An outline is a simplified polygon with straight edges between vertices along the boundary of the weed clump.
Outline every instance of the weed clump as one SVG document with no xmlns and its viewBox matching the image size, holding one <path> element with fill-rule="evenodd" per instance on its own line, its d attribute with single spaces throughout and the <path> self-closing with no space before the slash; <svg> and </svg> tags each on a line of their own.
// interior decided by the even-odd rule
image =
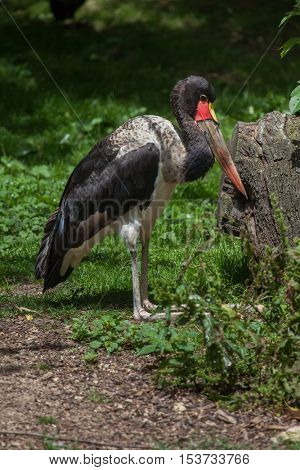
<svg viewBox="0 0 300 470">
<path fill-rule="evenodd" d="M 299 406 L 300 400 L 300 240 L 292 248 L 288 242 L 282 216 L 279 210 L 274 209 L 281 235 L 281 247 L 266 247 L 264 256 L 257 262 L 248 240 L 245 243 L 249 268 L 249 276 L 237 304 L 224 303 L 224 280 L 218 270 L 209 268 L 204 254 L 201 250 L 197 250 L 199 256 L 198 263 L 193 267 L 194 283 L 186 283 L 183 278 L 177 288 L 170 292 L 166 286 L 162 286 L 156 294 L 164 303 L 171 304 L 184 305 L 184 313 L 178 323 L 185 327 L 189 326 L 199 333 L 201 346 L 191 343 L 189 348 L 183 348 L 181 344 L 175 343 L 172 352 L 159 361 L 159 381 L 181 385 L 193 384 L 213 395 L 223 396 L 233 403 L 241 401 L 241 391 L 244 402 L 251 397 L 262 401 L 280 404 L 284 403 Z M 199 284 L 197 270 L 207 273 L 205 291 Z M 174 333 L 175 327 L 170 324 L 164 339 L 167 343 Z"/>
</svg>

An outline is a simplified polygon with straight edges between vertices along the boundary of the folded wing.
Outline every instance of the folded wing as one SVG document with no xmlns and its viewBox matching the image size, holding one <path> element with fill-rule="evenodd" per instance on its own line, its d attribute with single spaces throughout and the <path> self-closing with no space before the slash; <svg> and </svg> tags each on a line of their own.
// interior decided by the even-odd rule
<svg viewBox="0 0 300 470">
<path fill-rule="evenodd" d="M 112 154 L 105 158 L 101 152 L 101 147 L 97 147 L 84 159 L 77 166 L 70 177 L 65 189 L 58 209 L 52 214 L 45 227 L 45 233 L 36 262 L 36 278 L 44 278 L 44 291 L 55 286 L 66 279 L 72 271 L 72 266 L 64 266 L 63 262 L 69 251 L 79 247 L 101 230 L 125 214 L 135 206 L 146 207 L 151 200 L 159 168 L 159 149 L 152 143 L 148 143 L 125 154 L 118 158 L 118 154 Z"/>
</svg>

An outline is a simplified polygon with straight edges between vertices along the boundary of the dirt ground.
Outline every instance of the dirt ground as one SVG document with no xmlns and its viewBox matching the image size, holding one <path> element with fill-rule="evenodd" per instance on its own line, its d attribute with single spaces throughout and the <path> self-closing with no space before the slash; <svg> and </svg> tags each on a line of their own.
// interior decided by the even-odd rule
<svg viewBox="0 0 300 470">
<path fill-rule="evenodd" d="M 223 410 L 215 403 L 192 391 L 167 391 L 155 387 L 151 366 L 153 358 L 138 358 L 129 352 L 111 356 L 99 352 L 98 364 L 88 366 L 83 359 L 84 347 L 70 340 L 70 328 L 63 323 L 44 316 L 31 319 L 22 316 L 0 320 L 0 449 L 40 449 L 49 448 L 49 441 L 65 448 L 89 449 L 172 448 L 186 448 L 206 446 L 213 448 L 213 443 L 223 441 L 238 447 L 259 449 L 271 447 L 270 438 L 298 422 L 285 415 L 276 415 L 264 410 L 230 412 Z M 54 441 L 50 440 L 46 436 L 52 436 Z"/>
</svg>

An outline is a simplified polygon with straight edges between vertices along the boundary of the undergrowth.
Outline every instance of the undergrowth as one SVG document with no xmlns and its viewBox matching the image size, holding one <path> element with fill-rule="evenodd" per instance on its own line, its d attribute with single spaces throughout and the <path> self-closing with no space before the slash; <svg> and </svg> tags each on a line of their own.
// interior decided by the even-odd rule
<svg viewBox="0 0 300 470">
<path fill-rule="evenodd" d="M 199 332 L 202 342 L 200 349 L 194 342 L 190 344 L 192 350 L 184 349 L 181 344 L 175 344 L 171 353 L 159 361 L 158 377 L 161 382 L 182 385 L 194 385 L 212 395 L 222 398 L 232 404 L 245 403 L 250 397 L 263 402 L 278 404 L 288 403 L 293 406 L 299 406 L 300 400 L 300 242 L 293 248 L 286 246 L 282 253 L 274 249 L 269 249 L 262 260 L 252 270 L 252 278 L 239 300 L 238 304 L 225 304 L 222 294 L 223 287 L 219 277 L 213 274 L 209 275 L 206 291 L 200 295 L 195 293 L 197 286 L 197 272 L 193 286 L 182 283 L 174 293 L 167 291 L 161 293 L 165 301 L 180 305 L 186 303 L 184 316 L 177 323 L 187 326 L 192 321 Z M 165 340 L 168 344 L 174 330 L 174 326 L 170 325 L 166 331 Z M 250 258 L 251 264 L 256 262 Z"/>
<path fill-rule="evenodd" d="M 200 247 L 195 251 L 196 262 L 184 264 L 178 278 L 172 286 L 165 281 L 156 290 L 155 295 L 165 307 L 168 319 L 164 322 L 136 324 L 113 315 L 103 315 L 89 322 L 87 318 L 77 318 L 73 325 L 73 338 L 90 342 L 85 359 L 95 361 L 99 347 L 110 353 L 126 348 L 134 349 L 138 355 L 154 354 L 156 358 L 156 378 L 161 386 L 191 386 L 203 391 L 216 399 L 222 399 L 232 406 L 245 405 L 250 398 L 263 403 L 284 404 L 300 406 L 300 242 L 291 248 L 286 238 L 284 226 L 277 210 L 278 223 L 282 231 L 282 246 L 277 248 L 267 247 L 263 257 L 257 263 L 249 242 L 245 243 L 248 253 L 249 274 L 244 291 L 239 297 L 238 303 L 231 304 L 224 301 L 224 281 L 221 270 L 211 269 L 205 250 Z M 171 312 L 168 306 L 174 304 L 185 310 L 175 324 L 171 322 Z M 206 283 L 199 282 L 199 272 L 206 273 Z"/>
</svg>

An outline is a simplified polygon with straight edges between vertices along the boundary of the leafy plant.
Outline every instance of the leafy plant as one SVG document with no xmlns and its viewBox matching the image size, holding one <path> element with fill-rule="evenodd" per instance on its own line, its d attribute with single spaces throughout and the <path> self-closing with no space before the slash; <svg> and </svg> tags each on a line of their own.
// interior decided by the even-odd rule
<svg viewBox="0 0 300 470">
<path fill-rule="evenodd" d="M 85 341 L 88 345 L 86 360 L 96 360 L 99 347 L 112 354 L 125 347 L 135 350 L 138 355 L 156 355 L 157 379 L 160 385 L 196 386 L 211 396 L 219 396 L 236 405 L 250 397 L 261 401 L 279 404 L 286 402 L 295 406 L 299 405 L 300 395 L 299 375 L 300 365 L 300 242 L 293 247 L 289 247 L 282 215 L 273 200 L 274 209 L 281 235 L 281 248 L 267 248 L 264 257 L 257 263 L 250 249 L 247 257 L 250 269 L 247 282 L 237 302 L 229 303 L 224 299 L 224 286 L 226 279 L 220 265 L 212 264 L 205 250 L 198 247 L 189 263 L 184 263 L 178 278 L 171 286 L 168 280 L 162 280 L 154 293 L 170 314 L 169 304 L 176 305 L 184 311 L 175 324 L 168 319 L 164 322 L 135 324 L 115 314 L 98 313 L 96 319 L 85 316 L 75 319 L 73 326 L 73 338 Z M 206 276 L 205 285 L 199 273 L 204 272 Z M 223 255 L 227 259 L 228 254 L 222 251 Z M 240 275 L 244 266 L 241 262 Z"/>
<path fill-rule="evenodd" d="M 250 396 L 265 401 L 276 403 L 288 402 L 297 406 L 300 401 L 300 242 L 290 248 L 282 215 L 273 199 L 274 210 L 281 236 L 281 246 L 277 248 L 267 248 L 264 256 L 258 264 L 251 250 L 248 256 L 251 273 L 247 287 L 237 304 L 223 303 L 223 280 L 217 270 L 210 271 L 205 261 L 205 254 L 201 249 L 197 249 L 198 264 L 188 268 L 194 272 L 194 281 L 192 285 L 183 279 L 178 287 L 172 290 L 164 284 L 156 294 L 168 304 L 184 305 L 184 313 L 178 321 L 178 325 L 184 325 L 197 331 L 196 337 L 184 349 L 180 342 L 174 341 L 169 348 L 170 339 L 174 334 L 174 326 L 169 324 L 163 334 L 168 354 L 164 354 L 159 361 L 159 381 L 184 385 L 197 385 L 210 394 L 226 396 L 233 402 L 237 403 L 240 389 L 244 390 L 244 399 Z M 197 280 L 199 270 L 207 272 L 207 281 L 204 291 Z M 144 349 L 148 352 L 158 351 L 153 341 Z"/>
<path fill-rule="evenodd" d="M 89 349 L 86 355 L 86 360 L 91 361 L 96 359 L 96 351 L 100 348 L 105 349 L 109 354 L 118 351 L 121 347 L 125 347 L 127 343 L 131 342 L 132 337 L 136 328 L 135 324 L 131 324 L 128 320 L 119 321 L 119 315 L 104 314 L 99 317 L 100 318 L 94 319 L 90 325 L 84 317 L 76 318 L 73 324 L 73 331 L 72 335 L 73 339 L 87 341 L 89 342 Z"/>
<path fill-rule="evenodd" d="M 300 85 L 299 85 L 292 91 L 291 96 L 291 98 L 289 104 L 290 110 L 292 114 L 296 114 L 300 112 Z M 300 81 L 297 82 L 300 84 Z"/>
<path fill-rule="evenodd" d="M 290 111 L 292 114 L 296 114 L 300 112 L 300 85 L 293 90 L 291 94 L 291 98 L 289 104 Z M 289 52 L 297 45 L 300 46 L 300 37 L 293 37 L 286 41 L 281 48 L 281 56 L 282 58 Z M 287 23 L 291 19 L 296 16 L 300 16 L 300 0 L 297 0 L 295 4 L 293 9 L 285 15 L 280 24 L 280 28 Z"/>
<path fill-rule="evenodd" d="M 122 318 L 117 314 L 108 313 L 110 314 L 100 313 L 96 319 L 90 319 L 86 317 L 75 318 L 73 322 L 72 335 L 73 339 L 86 342 L 88 346 L 85 358 L 88 361 L 94 361 L 97 357 L 97 350 L 102 349 L 111 354 L 119 351 L 124 348 L 134 349 L 138 355 L 145 355 L 153 353 L 163 354 L 167 354 L 173 351 L 174 347 L 188 353 L 192 351 L 197 334 L 193 332 L 171 328 L 163 322 L 147 323 L 136 324 Z"/>
<path fill-rule="evenodd" d="M 288 21 L 292 18 L 296 16 L 300 16 L 300 0 L 296 0 L 296 2 L 293 9 L 286 14 L 282 19 L 280 23 L 280 27 L 282 26 Z"/>
</svg>

